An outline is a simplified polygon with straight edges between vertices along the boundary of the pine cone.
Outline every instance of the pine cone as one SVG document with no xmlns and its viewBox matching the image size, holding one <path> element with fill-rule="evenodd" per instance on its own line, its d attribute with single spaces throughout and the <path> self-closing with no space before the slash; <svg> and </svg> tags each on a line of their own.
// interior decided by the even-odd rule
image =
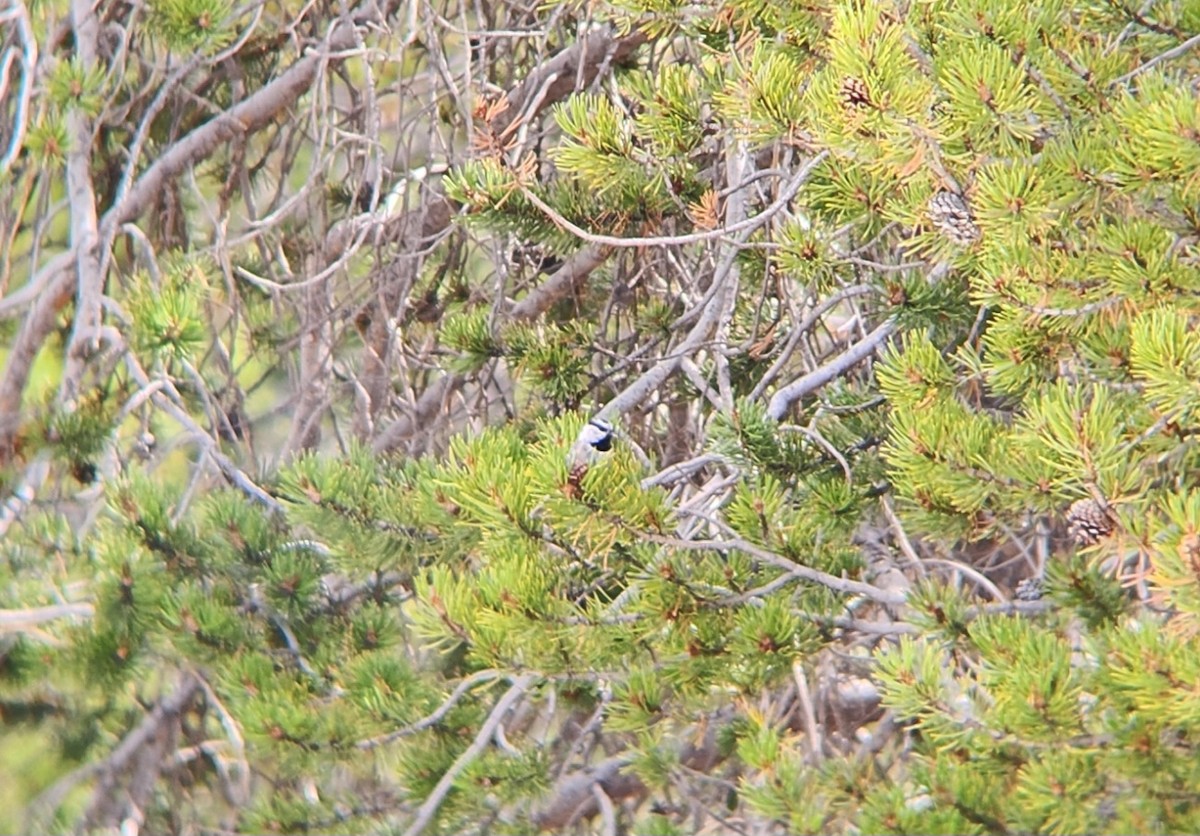
<svg viewBox="0 0 1200 836">
<path fill-rule="evenodd" d="M 975 222 L 970 206 L 962 196 L 952 191 L 941 190 L 931 199 L 928 209 L 928 217 L 935 226 L 954 243 L 963 246 L 974 244 L 981 236 L 981 231 Z"/>
<path fill-rule="evenodd" d="M 1041 599 L 1044 594 L 1044 585 L 1043 578 L 1039 576 L 1035 576 L 1021 580 L 1017 585 L 1014 593 L 1017 600 L 1024 601 L 1036 601 Z"/>
<path fill-rule="evenodd" d="M 1068 532 L 1079 546 L 1091 546 L 1113 532 L 1113 521 L 1104 505 L 1091 497 L 1075 501 L 1067 511 L 1066 518 L 1068 525 Z"/>
<path fill-rule="evenodd" d="M 570 499 L 577 499 L 581 498 L 583 494 L 582 487 L 582 482 L 590 467 L 589 463 L 582 462 L 574 465 L 570 468 L 566 485 L 563 488 L 563 493 Z"/>
<path fill-rule="evenodd" d="M 854 77 L 846 77 L 841 84 L 840 91 L 843 104 L 848 108 L 860 109 L 874 107 L 869 91 L 864 81 Z"/>
</svg>

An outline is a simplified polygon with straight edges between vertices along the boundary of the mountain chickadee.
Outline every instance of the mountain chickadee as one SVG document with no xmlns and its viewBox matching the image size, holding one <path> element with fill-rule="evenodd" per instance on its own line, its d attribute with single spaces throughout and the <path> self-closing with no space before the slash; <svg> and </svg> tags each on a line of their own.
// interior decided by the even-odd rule
<svg viewBox="0 0 1200 836">
<path fill-rule="evenodd" d="M 568 482 L 570 495 L 577 495 L 580 490 L 581 483 L 591 464 L 597 460 L 600 453 L 611 451 L 614 434 L 613 426 L 608 421 L 598 418 L 594 418 L 584 425 L 572 446 L 567 458 L 569 473 Z"/>
</svg>

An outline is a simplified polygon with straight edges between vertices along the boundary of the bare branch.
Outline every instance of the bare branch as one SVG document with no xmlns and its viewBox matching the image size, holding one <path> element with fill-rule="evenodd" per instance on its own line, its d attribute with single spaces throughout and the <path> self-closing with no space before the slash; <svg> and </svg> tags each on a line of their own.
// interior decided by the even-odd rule
<svg viewBox="0 0 1200 836">
<path fill-rule="evenodd" d="M 574 224 L 551 207 L 529 189 L 522 188 L 522 195 L 558 226 L 590 244 L 613 247 L 634 248 L 656 246 L 685 245 L 715 240 L 738 234 L 751 232 L 761 227 L 792 201 L 812 173 L 829 155 L 829 151 L 822 151 L 804 164 L 783 189 L 778 198 L 758 214 L 732 223 L 718 229 L 674 236 L 625 237 L 592 233 Z"/>
<path fill-rule="evenodd" d="M 782 420 L 793 403 L 806 395 L 815 391 L 846 372 L 851 368 L 871 355 L 896 329 L 895 319 L 888 319 L 863 338 L 833 360 L 821 367 L 776 391 L 768 405 L 768 415 L 776 421 Z"/>
<path fill-rule="evenodd" d="M 596 247 L 586 247 L 571 256 L 562 266 L 511 308 L 508 315 L 516 320 L 531 320 L 548 310 L 558 300 L 571 293 L 578 293 L 588 277 L 607 260 L 608 253 L 605 249 Z"/>
<path fill-rule="evenodd" d="M 1119 77 L 1112 82 L 1111 86 L 1116 86 L 1126 83 L 1141 74 L 1151 69 L 1161 63 L 1183 55 L 1194 47 L 1200 44 L 1200 34 L 1197 34 L 1176 46 L 1160 54 L 1140 65 L 1133 70 Z"/>
<path fill-rule="evenodd" d="M 613 32 L 606 27 L 592 30 L 569 47 L 536 67 L 518 84 L 507 93 L 509 108 L 497 117 L 493 127 L 500 134 L 511 132 L 515 120 L 519 117 L 524 120 L 531 119 L 551 104 L 560 101 L 573 92 L 590 86 L 604 69 L 627 60 L 635 51 L 649 40 L 645 34 L 635 31 L 624 37 L 615 37 Z"/>
<path fill-rule="evenodd" d="M 0 610 L 0 633 L 9 632 L 20 632 L 23 628 L 64 618 L 90 618 L 95 611 L 91 603 L 71 603 L 33 608 Z"/>
<path fill-rule="evenodd" d="M 66 175 L 71 219 L 70 234 L 71 249 L 75 256 L 75 305 L 73 329 L 67 348 L 63 375 L 59 390 L 58 403 L 71 409 L 90 358 L 98 344 L 104 278 L 102 270 L 95 189 L 92 180 L 93 119 L 78 105 L 68 111 L 66 121 L 70 144 L 66 162 Z M 71 14 L 78 59 L 84 69 L 91 70 L 96 62 L 96 42 L 99 26 L 91 0 L 71 0 Z"/>
<path fill-rule="evenodd" d="M 611 798 L 624 798 L 645 787 L 635 778 L 624 778 L 625 787 L 613 787 L 615 783 L 622 780 L 621 770 L 634 760 L 630 755 L 618 755 L 607 759 L 596 765 L 570 774 L 559 781 L 550 800 L 534 813 L 532 817 L 534 824 L 544 830 L 554 830 L 562 828 L 595 808 L 596 800 L 592 792 L 592 787 L 599 786 L 606 789 L 606 794 Z"/>
<path fill-rule="evenodd" d="M 277 513 L 282 512 L 282 505 L 258 485 L 225 454 L 214 439 L 200 427 L 187 411 L 175 402 L 181 398 L 171 382 L 163 379 L 161 386 L 155 386 L 131 352 L 125 352 L 125 364 L 135 382 L 142 388 L 151 389 L 153 402 L 169 414 L 187 430 L 190 436 L 213 461 L 230 482 L 248 496 L 260 502 L 270 510 Z M 173 398 L 164 394 L 164 390 L 172 394 Z"/>
<path fill-rule="evenodd" d="M 357 748 L 367 750 L 386 745 L 429 728 L 439 723 L 460 700 L 471 690 L 481 684 L 501 679 L 507 676 L 504 672 L 491 669 L 477 672 L 462 680 L 436 710 L 424 718 L 403 728 L 378 737 L 371 738 L 357 743 Z"/>
<path fill-rule="evenodd" d="M 516 678 L 508 690 L 499 700 L 481 727 L 471 745 L 461 754 L 444 774 L 418 809 L 414 820 L 405 832 L 405 836 L 419 836 L 432 820 L 459 775 L 477 758 L 483 753 L 505 716 L 515 703 L 536 680 L 536 676 L 524 675 Z"/>
<path fill-rule="evenodd" d="M 11 6 L 0 13 L 0 22 L 7 23 L 14 20 L 18 23 L 16 27 L 21 44 L 21 78 L 14 117 L 13 132 L 8 146 L 0 160 L 0 176 L 8 172 L 22 149 L 29 119 L 29 108 L 33 93 L 35 73 L 38 61 L 38 44 L 34 35 L 28 9 L 22 0 L 10 0 Z M 5 98 L 11 63 L 6 55 L 4 66 L 0 68 L 0 102 Z"/>
<path fill-rule="evenodd" d="M 904 595 L 883 590 L 870 584 L 838 577 L 802 565 L 785 557 L 737 537 L 720 540 L 683 539 L 640 531 L 638 535 L 649 541 L 685 550 L 718 551 L 740 551 L 763 562 L 784 570 L 799 579 L 815 583 L 845 594 L 860 595 L 883 604 L 894 605 L 903 604 L 906 599 Z"/>
<path fill-rule="evenodd" d="M 809 692 L 807 675 L 800 660 L 798 658 L 792 665 L 793 678 L 797 688 L 797 694 L 801 708 L 801 716 L 808 739 L 809 750 L 815 762 L 819 762 L 823 757 L 823 747 L 820 729 L 817 723 L 812 699 Z"/>
<path fill-rule="evenodd" d="M 75 770 L 60 779 L 31 803 L 27 809 L 27 825 L 33 825 L 51 815 L 76 786 L 93 778 L 100 778 L 85 818 L 91 827 L 116 825 L 124 815 L 119 801 L 125 796 L 116 792 L 118 784 L 127 773 L 131 773 L 129 792 L 134 803 L 148 792 L 168 751 L 181 715 L 202 690 L 198 678 L 190 674 L 184 674 L 173 693 L 159 701 L 138 727 L 127 735 L 108 757 Z"/>
<path fill-rule="evenodd" d="M 330 373 L 334 354 L 334 336 L 332 320 L 333 303 L 331 283 L 326 280 L 305 288 L 301 309 L 301 328 L 299 354 L 298 396 L 288 436 L 277 457 L 281 461 L 293 453 L 315 448 L 319 442 L 321 413 L 326 403 Z"/>
</svg>

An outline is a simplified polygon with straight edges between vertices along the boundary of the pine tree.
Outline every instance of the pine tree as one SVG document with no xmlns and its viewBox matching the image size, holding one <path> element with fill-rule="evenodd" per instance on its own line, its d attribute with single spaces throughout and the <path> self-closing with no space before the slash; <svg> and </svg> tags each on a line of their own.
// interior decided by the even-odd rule
<svg viewBox="0 0 1200 836">
<path fill-rule="evenodd" d="M 223 0 L 158 0 L 144 7 L 12 1 L 6 20 L 0 128 L 0 346 L 0 829 L 57 832 L 742 833 L 1198 832 L 1200 591 L 1200 84 L 1200 12 L 1194 4 L 967 2 L 476 4 L 241 5 Z"/>
</svg>

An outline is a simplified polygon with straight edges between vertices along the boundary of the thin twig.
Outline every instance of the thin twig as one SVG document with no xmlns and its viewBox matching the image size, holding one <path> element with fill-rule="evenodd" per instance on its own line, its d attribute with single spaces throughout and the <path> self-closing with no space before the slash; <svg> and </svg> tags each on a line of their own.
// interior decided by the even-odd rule
<svg viewBox="0 0 1200 836">
<path fill-rule="evenodd" d="M 492 739 L 503 718 L 516 702 L 537 679 L 531 675 L 524 675 L 515 679 L 511 687 L 499 700 L 480 729 L 472 743 L 454 762 L 439 780 L 430 794 L 418 809 L 414 820 L 403 836 L 419 836 L 429 824 L 460 774 L 477 758 L 481 755 Z"/>
<path fill-rule="evenodd" d="M 360 741 L 356 745 L 359 749 L 368 750 L 391 743 L 429 728 L 439 723 L 460 700 L 471 690 L 480 684 L 507 677 L 504 672 L 489 669 L 480 671 L 461 681 L 446 700 L 433 712 L 420 720 L 402 728 L 384 735 Z"/>
<path fill-rule="evenodd" d="M 643 490 L 688 478 L 709 465 L 727 462 L 727 458 L 720 454 L 706 453 L 685 461 L 670 465 L 652 476 L 644 478 L 640 483 Z"/>
<path fill-rule="evenodd" d="M 992 581 L 977 570 L 960 562 L 939 558 L 926 558 L 927 563 L 944 566 L 969 578 L 985 590 L 998 602 L 1006 602 L 1007 598 Z"/>
<path fill-rule="evenodd" d="M 250 798 L 250 784 L 251 770 L 246 756 L 244 739 L 236 719 L 232 715 L 206 680 L 202 677 L 197 677 L 205 695 L 207 703 L 216 711 L 221 725 L 231 746 L 238 769 L 238 775 L 236 793 L 229 791 L 235 804 L 245 803 Z"/>
<path fill-rule="evenodd" d="M 1197 34 L 1176 46 L 1147 61 L 1138 67 L 1113 81 L 1110 86 L 1116 86 L 1126 83 L 1142 73 L 1165 61 L 1173 59 L 1182 55 L 1200 43 L 1200 34 Z"/>
<path fill-rule="evenodd" d="M 153 387 L 148 375 L 132 352 L 125 351 L 125 362 L 131 376 L 140 388 L 153 389 L 152 401 L 167 412 L 188 431 L 191 437 L 213 461 L 227 479 L 249 497 L 258 501 L 274 513 L 282 513 L 284 506 L 259 486 L 230 459 L 220 448 L 217 442 L 201 428 L 186 410 L 175 402 L 183 400 L 173 385 L 164 378 L 160 378 L 170 398 L 158 387 Z M 119 341 L 120 335 L 109 333 L 110 340 Z"/>
<path fill-rule="evenodd" d="M 817 431 L 809 427 L 794 425 L 781 425 L 779 429 L 783 432 L 795 432 L 800 433 L 819 446 L 838 462 L 843 470 L 847 483 L 852 485 L 853 481 L 852 471 L 845 457 L 826 439 Z"/>
<path fill-rule="evenodd" d="M 896 605 L 903 604 L 906 599 L 904 595 L 883 590 L 869 584 L 835 576 L 803 565 L 738 537 L 722 540 L 688 540 L 641 531 L 640 536 L 649 541 L 681 549 L 718 552 L 740 551 L 765 563 L 778 567 L 800 579 L 815 583 L 845 594 L 861 595 L 883 604 Z"/>
<path fill-rule="evenodd" d="M 816 720 L 813 704 L 808 686 L 807 677 L 800 660 L 796 660 L 792 665 L 793 678 L 797 687 L 797 695 L 801 708 L 801 717 L 804 724 L 812 757 L 815 763 L 823 759 L 823 747 L 820 730 Z"/>
<path fill-rule="evenodd" d="M 884 496 L 880 501 L 890 526 L 900 546 L 901 550 L 922 576 L 926 573 L 921 558 L 914 547 L 893 507 L 890 497 Z"/>
<path fill-rule="evenodd" d="M 8 146 L 0 160 L 0 176 L 6 173 L 21 152 L 28 126 L 29 107 L 33 94 L 38 58 L 38 45 L 26 5 L 20 0 L 12 0 L 12 6 L 0 14 L 0 22 L 17 21 L 16 29 L 22 45 L 21 78 L 14 115 L 12 133 Z M 9 66 L 7 62 L 2 70 L 3 76 L 0 83 L 7 84 Z"/>
<path fill-rule="evenodd" d="M 522 187 L 521 191 L 525 198 L 557 225 L 588 243 L 606 246 L 626 248 L 652 247 L 693 244 L 714 240 L 757 229 L 790 203 L 811 174 L 829 155 L 829 151 L 822 151 L 811 159 L 801 168 L 774 202 L 756 215 L 729 226 L 713 230 L 674 236 L 624 237 L 591 233 L 574 224 L 555 210 L 527 188 Z"/>
</svg>

